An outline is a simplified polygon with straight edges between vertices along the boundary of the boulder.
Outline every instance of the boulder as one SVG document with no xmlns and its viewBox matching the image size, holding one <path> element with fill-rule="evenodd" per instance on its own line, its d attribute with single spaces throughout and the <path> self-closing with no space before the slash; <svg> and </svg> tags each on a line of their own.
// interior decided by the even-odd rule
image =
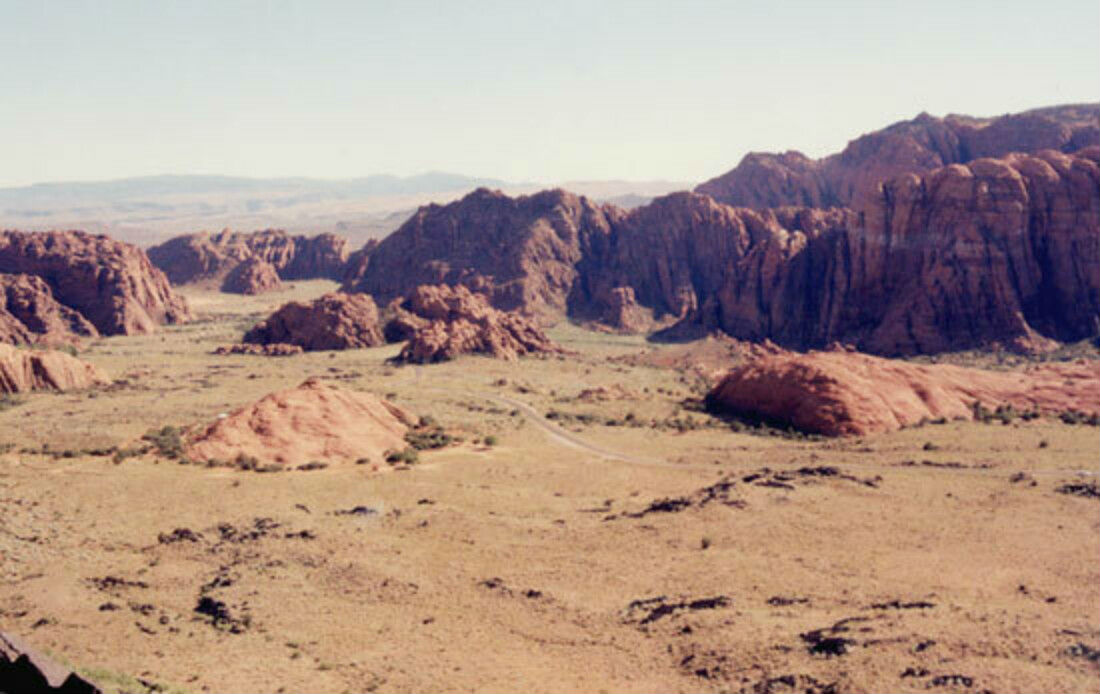
<svg viewBox="0 0 1100 694">
<path fill-rule="evenodd" d="M 236 265 L 226 276 L 221 287 L 222 292 L 250 295 L 255 295 L 281 289 L 282 283 L 275 268 L 272 264 L 257 257 L 251 257 Z"/>
<path fill-rule="evenodd" d="M 369 393 L 347 390 L 311 378 L 298 387 L 270 394 L 211 423 L 187 444 L 186 455 L 193 460 L 232 462 L 240 456 L 256 459 L 259 463 L 293 466 L 315 461 L 329 463 L 351 463 L 364 459 L 381 463 L 386 451 L 404 449 L 407 445 L 403 435 L 419 421 L 402 409 Z"/>
<path fill-rule="evenodd" d="M 492 307 L 484 295 L 474 293 L 462 286 L 426 285 L 415 289 L 401 305 L 403 309 L 427 321 L 426 325 L 415 330 L 398 357 L 398 361 L 421 363 L 444 361 L 469 353 L 483 354 L 512 361 L 522 355 L 543 353 L 550 354 L 563 353 L 562 349 L 553 343 L 532 319 L 513 312 L 500 311 Z"/>
<path fill-rule="evenodd" d="M 372 297 L 362 294 L 351 294 L 336 292 L 326 294 L 310 302 L 289 302 L 281 307 L 265 320 L 255 326 L 244 335 L 242 342 L 256 344 L 285 343 L 299 346 L 307 351 L 355 349 L 380 345 L 384 342 L 379 322 L 379 314 Z"/>
<path fill-rule="evenodd" d="M 104 375 L 94 366 L 66 353 L 54 350 L 20 349 L 7 344 L 0 344 L 0 393 L 23 393 L 41 390 L 65 391 L 88 388 L 106 382 Z"/>
<path fill-rule="evenodd" d="M 741 415 L 828 436 L 859 435 L 891 431 L 933 419 L 973 418 L 976 402 L 989 409 L 1011 405 L 1017 412 L 1034 411 L 1053 413 L 1071 410 L 1100 414 L 1100 361 L 1043 364 L 1016 371 L 992 371 L 948 365 L 928 365 L 881 358 L 845 350 L 823 352 L 769 354 L 734 368 L 706 395 L 708 409 Z"/>
</svg>

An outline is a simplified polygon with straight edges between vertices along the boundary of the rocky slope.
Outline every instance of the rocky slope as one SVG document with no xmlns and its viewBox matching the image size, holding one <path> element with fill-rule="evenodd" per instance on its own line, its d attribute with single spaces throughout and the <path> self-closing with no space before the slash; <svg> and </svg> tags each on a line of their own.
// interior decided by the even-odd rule
<svg viewBox="0 0 1100 694">
<path fill-rule="evenodd" d="M 481 190 L 451 205 L 427 207 L 370 253 L 363 275 L 347 289 L 380 292 L 384 297 L 412 291 L 419 278 L 478 289 L 498 308 L 608 323 L 618 330 L 641 330 L 676 325 L 677 331 L 698 335 L 717 329 L 747 341 L 770 339 L 787 347 L 812 348 L 838 341 L 856 344 L 864 351 L 892 355 L 987 347 L 1037 351 L 1100 333 L 1100 146 L 1068 155 L 1054 150 L 975 160 L 889 181 L 859 209 L 778 208 L 765 210 L 729 207 L 701 194 L 677 193 L 628 212 L 556 191 L 515 199 Z"/>
<path fill-rule="evenodd" d="M 86 388 L 106 382 L 104 375 L 94 366 L 63 352 L 52 350 L 41 350 L 19 349 L 7 344 L 0 344 L 0 393 L 23 393 L 41 390 L 63 391 Z"/>
<path fill-rule="evenodd" d="M 377 307 L 371 297 L 366 295 L 336 292 L 326 294 L 310 302 L 289 302 L 281 307 L 264 321 L 256 325 L 244 335 L 243 342 L 247 344 L 284 344 L 297 345 L 307 351 L 352 349 L 376 346 L 384 343 Z"/>
<path fill-rule="evenodd" d="M 791 425 L 803 431 L 831 435 L 858 435 L 895 430 L 935 419 L 972 418 L 977 403 L 991 411 L 1000 406 L 1012 406 L 1016 412 L 1060 413 L 1069 410 L 1100 414 L 1100 369 L 1095 362 L 1043 364 L 1020 371 L 990 371 L 946 365 L 921 365 L 840 350 L 802 354 L 788 353 L 764 356 L 734 369 L 706 396 L 709 409 L 764 419 L 784 426 Z"/>
<path fill-rule="evenodd" d="M 467 353 L 485 354 L 497 358 L 513 360 L 522 355 L 540 353 L 561 353 L 561 349 L 546 336 L 533 320 L 513 312 L 500 311 L 492 307 L 484 296 L 472 292 L 463 286 L 425 285 L 414 290 L 401 305 L 402 309 L 428 322 L 421 327 L 416 328 L 398 357 L 399 361 L 425 363 L 448 360 Z"/>
<path fill-rule="evenodd" d="M 329 463 L 350 463 L 365 459 L 379 464 L 387 450 L 403 450 L 407 445 L 403 435 L 418 422 L 404 410 L 371 394 L 346 390 L 312 379 L 295 388 L 273 393 L 210 424 L 189 443 L 186 450 L 188 457 L 202 461 L 214 460 L 231 463 L 239 456 L 251 457 L 261 464 L 300 465 L 315 461 Z"/>
<path fill-rule="evenodd" d="M 185 300 L 173 291 L 163 273 L 152 265 L 144 252 L 134 246 L 116 241 L 104 235 L 94 235 L 79 231 L 24 232 L 0 231 L 0 273 L 34 275 L 46 282 L 56 301 L 78 312 L 101 333 L 107 335 L 147 333 L 155 330 L 159 324 L 186 322 L 191 316 Z"/>
<path fill-rule="evenodd" d="M 83 337 L 92 337 L 99 334 L 95 327 L 78 312 L 56 301 L 48 284 L 38 276 L 21 274 L 0 274 L 0 343 L 57 345 L 74 343 Z"/>
<path fill-rule="evenodd" d="M 176 237 L 149 249 L 148 254 L 153 263 L 164 271 L 173 285 L 211 280 L 220 282 L 239 264 L 252 257 L 271 264 L 282 280 L 322 278 L 340 280 L 343 276 L 349 253 L 346 239 L 330 233 L 309 237 L 301 235 L 293 236 L 282 230 L 267 230 L 245 233 L 224 230 L 215 234 L 203 232 Z"/>
<path fill-rule="evenodd" d="M 586 199 L 561 190 L 546 191 L 533 195 L 514 198 L 481 188 L 455 203 L 422 207 L 414 216 L 359 261 L 361 266 L 345 283 L 344 290 L 369 293 L 382 303 L 410 293 L 418 286 L 435 284 L 464 285 L 487 295 L 494 306 L 503 310 L 520 310 L 537 314 L 559 314 L 566 309 L 566 299 L 577 277 L 577 266 L 588 251 L 587 242 L 605 236 L 610 228 L 609 215 L 623 215 L 622 211 L 612 207 L 598 207 Z"/>
<path fill-rule="evenodd" d="M 274 266 L 270 263 L 257 257 L 253 256 L 236 265 L 226 276 L 221 286 L 222 292 L 250 295 L 255 295 L 281 289 L 282 285 L 281 281 Z"/>
<path fill-rule="evenodd" d="M 966 163 L 982 157 L 1000 157 L 1012 152 L 1035 153 L 1045 148 L 1070 153 L 1088 146 L 1100 145 L 1100 105 L 1089 104 L 1046 108 L 994 118 L 982 119 L 956 115 L 939 118 L 924 113 L 912 120 L 900 122 L 852 141 L 843 151 L 820 160 L 812 160 L 798 152 L 748 154 L 733 170 L 699 185 L 695 190 L 730 205 L 763 208 L 791 205 L 819 207 L 842 206 L 862 206 L 869 196 L 874 197 L 881 182 L 905 174 L 922 174 L 949 164 Z"/>
</svg>

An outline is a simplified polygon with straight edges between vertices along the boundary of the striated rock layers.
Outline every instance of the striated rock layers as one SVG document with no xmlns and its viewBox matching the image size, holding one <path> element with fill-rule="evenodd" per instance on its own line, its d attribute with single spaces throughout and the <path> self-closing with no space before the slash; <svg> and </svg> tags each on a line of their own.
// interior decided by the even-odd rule
<svg viewBox="0 0 1100 694">
<path fill-rule="evenodd" d="M 88 388 L 107 381 L 102 373 L 94 366 L 61 351 L 20 349 L 7 344 L 0 344 L 0 393 L 23 393 L 41 390 L 65 391 Z"/>
<path fill-rule="evenodd" d="M 1012 152 L 1034 153 L 1047 148 L 1068 153 L 1100 144 L 1100 105 L 1090 104 L 1039 109 L 1023 113 L 984 119 L 953 115 L 940 119 L 923 113 L 913 120 L 900 122 L 852 141 L 843 151 L 820 160 L 812 160 L 798 152 L 747 154 L 734 170 L 699 185 L 696 190 L 726 204 L 757 208 L 788 206 L 830 207 L 835 206 L 861 206 L 869 196 L 876 197 L 879 183 L 904 174 L 922 174 L 949 164 L 965 163 L 982 157 L 1000 157 Z"/>
<path fill-rule="evenodd" d="M 841 341 L 877 354 L 898 355 L 995 346 L 1034 351 L 1100 334 L 1100 146 L 1069 155 L 1054 150 L 975 160 L 889 181 L 860 210 L 783 207 L 764 211 L 729 207 L 701 194 L 675 193 L 628 212 L 555 190 L 516 199 L 482 190 L 450 205 L 425 207 L 368 255 L 363 273 L 344 288 L 389 296 L 410 292 L 424 279 L 478 289 L 497 308 L 607 322 L 619 330 L 659 329 L 672 323 L 700 334 L 719 329 L 734 337 L 803 349 Z"/>
<path fill-rule="evenodd" d="M 239 456 L 251 457 L 264 464 L 299 465 L 315 461 L 329 463 L 355 462 L 364 459 L 379 463 L 387 450 L 403 450 L 407 445 L 403 435 L 419 422 L 401 408 L 371 394 L 346 390 L 312 379 L 295 388 L 273 393 L 210 424 L 188 444 L 186 451 L 189 458 L 202 461 L 214 460 L 231 462 Z"/>
<path fill-rule="evenodd" d="M 184 322 L 191 317 L 186 301 L 173 291 L 163 273 L 152 265 L 144 252 L 134 246 L 116 241 L 104 235 L 94 235 L 79 231 L 26 232 L 0 231 L 0 274 L 33 275 L 45 282 L 56 302 L 78 313 L 100 333 L 106 335 L 149 333 L 161 324 Z M 44 306 L 42 309 L 22 309 L 24 317 L 33 313 L 43 316 L 52 312 L 79 334 L 87 327 L 71 314 Z M 29 324 L 24 323 L 32 333 L 38 331 Z"/>
<path fill-rule="evenodd" d="M 416 288 L 401 305 L 402 309 L 427 321 L 426 325 L 416 328 L 398 357 L 399 361 L 419 363 L 437 362 L 452 359 L 462 354 L 475 353 L 511 360 L 526 354 L 562 352 L 531 319 L 512 312 L 501 311 L 493 308 L 484 296 L 472 292 L 465 287 L 426 286 Z"/>
<path fill-rule="evenodd" d="M 255 295 L 277 290 L 283 286 L 274 266 L 270 263 L 257 257 L 253 256 L 236 265 L 226 276 L 221 287 L 222 292 L 250 295 Z"/>
<path fill-rule="evenodd" d="M 208 280 L 221 281 L 240 263 L 253 258 L 271 264 L 280 279 L 287 280 L 323 278 L 338 280 L 342 279 L 349 256 L 346 239 L 329 232 L 312 237 L 300 235 L 294 237 L 282 230 L 267 230 L 245 233 L 224 230 L 216 234 L 203 232 L 175 237 L 148 250 L 149 257 L 156 266 L 163 270 L 172 284 L 183 284 Z"/>
<path fill-rule="evenodd" d="M 83 337 L 93 337 L 99 334 L 95 327 L 78 312 L 58 302 L 48 284 L 38 276 L 22 274 L 0 274 L 0 343 L 53 345 L 71 344 Z"/>
<path fill-rule="evenodd" d="M 990 371 L 946 365 L 921 365 L 845 351 L 768 355 L 734 368 L 706 397 L 709 409 L 740 414 L 827 435 L 858 435 L 896 430 L 928 419 L 972 417 L 976 402 L 989 409 L 1009 404 L 1018 411 L 1060 412 L 1071 409 L 1091 413 L 1100 412 L 1100 367 L 1094 362 L 1044 364 L 1016 372 Z"/>
<path fill-rule="evenodd" d="M 282 343 L 299 346 L 306 351 L 355 349 L 380 345 L 384 343 L 377 308 L 371 297 L 363 294 L 351 294 L 335 292 L 326 294 L 310 302 L 290 302 L 282 306 L 268 318 L 255 326 L 244 335 L 243 343 L 260 344 Z"/>
</svg>

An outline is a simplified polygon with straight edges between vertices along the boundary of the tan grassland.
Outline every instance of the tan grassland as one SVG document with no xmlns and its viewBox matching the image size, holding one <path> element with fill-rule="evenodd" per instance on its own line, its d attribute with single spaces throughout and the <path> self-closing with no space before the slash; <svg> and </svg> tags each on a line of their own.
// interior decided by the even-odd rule
<svg viewBox="0 0 1100 694">
<path fill-rule="evenodd" d="M 274 307 L 291 298 L 315 297 L 334 285 L 297 281 L 283 293 L 241 298 L 203 290 L 188 291 L 199 320 L 152 335 L 99 339 L 81 354 L 115 381 L 109 387 L 69 394 L 36 394 L 0 412 L 0 623 L 116 691 L 250 692 L 524 691 L 527 692 L 1085 692 L 1100 689 L 1100 505 L 1096 498 L 1057 492 L 1066 483 L 1096 483 L 1100 430 L 1050 419 L 988 424 L 961 421 L 859 439 L 821 440 L 731 431 L 729 424 L 696 410 L 703 382 L 684 365 L 680 347 L 559 326 L 549 332 L 577 356 L 504 362 L 471 356 L 437 366 L 399 367 L 386 363 L 401 346 L 276 358 L 213 355 Z M 191 426 L 317 376 L 432 417 L 463 443 L 421 454 L 417 464 L 369 464 L 269 473 L 181 464 L 150 452 L 117 460 L 94 449 L 140 445 L 140 436 L 165 425 Z M 659 359 L 615 359 L 647 350 L 672 353 L 669 369 Z M 837 475 L 797 471 L 837 468 Z"/>
</svg>

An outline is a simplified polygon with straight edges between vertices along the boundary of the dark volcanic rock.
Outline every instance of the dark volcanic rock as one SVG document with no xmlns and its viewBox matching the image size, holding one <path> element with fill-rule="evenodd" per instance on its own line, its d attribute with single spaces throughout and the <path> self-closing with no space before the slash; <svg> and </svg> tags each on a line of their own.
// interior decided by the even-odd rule
<svg viewBox="0 0 1100 694">
<path fill-rule="evenodd" d="M 220 289 L 224 292 L 251 295 L 259 294 L 280 289 L 282 284 L 274 266 L 270 263 L 257 257 L 253 256 L 235 266 L 226 276 Z"/>
<path fill-rule="evenodd" d="M 204 232 L 176 237 L 149 249 L 149 256 L 153 263 L 164 271 L 173 284 L 182 284 L 207 280 L 221 280 L 240 263 L 251 258 L 266 262 L 273 266 L 279 277 L 284 280 L 324 278 L 340 280 L 343 276 L 348 258 L 347 240 L 329 232 L 312 237 L 291 235 L 282 230 L 267 230 L 245 233 L 224 230 L 214 235 Z"/>
<path fill-rule="evenodd" d="M 0 632 L 0 686 L 4 692 L 18 693 L 67 694 L 101 694 L 102 690 L 85 679 L 47 657 L 31 647 L 18 637 L 12 634 Z"/>
<path fill-rule="evenodd" d="M 28 232 L 0 231 L 0 273 L 37 275 L 48 284 L 56 301 L 82 314 L 101 333 L 106 335 L 147 333 L 155 330 L 158 324 L 185 322 L 191 317 L 186 301 L 173 291 L 163 273 L 152 265 L 144 252 L 134 246 L 113 240 L 104 235 L 94 235 L 79 231 Z"/>
<path fill-rule="evenodd" d="M 56 301 L 48 284 L 36 275 L 14 274 L 0 274 L 0 342 L 15 344 L 33 344 L 58 345 L 72 343 L 82 337 L 93 337 L 99 334 L 95 327 L 78 312 Z"/>
<path fill-rule="evenodd" d="M 290 302 L 284 305 L 264 321 L 258 324 L 245 334 L 242 342 L 257 344 L 282 343 L 297 345 L 307 351 L 352 349 L 382 345 L 383 340 L 377 307 L 371 297 L 366 295 L 335 292 L 324 295 L 311 302 Z"/>
</svg>

